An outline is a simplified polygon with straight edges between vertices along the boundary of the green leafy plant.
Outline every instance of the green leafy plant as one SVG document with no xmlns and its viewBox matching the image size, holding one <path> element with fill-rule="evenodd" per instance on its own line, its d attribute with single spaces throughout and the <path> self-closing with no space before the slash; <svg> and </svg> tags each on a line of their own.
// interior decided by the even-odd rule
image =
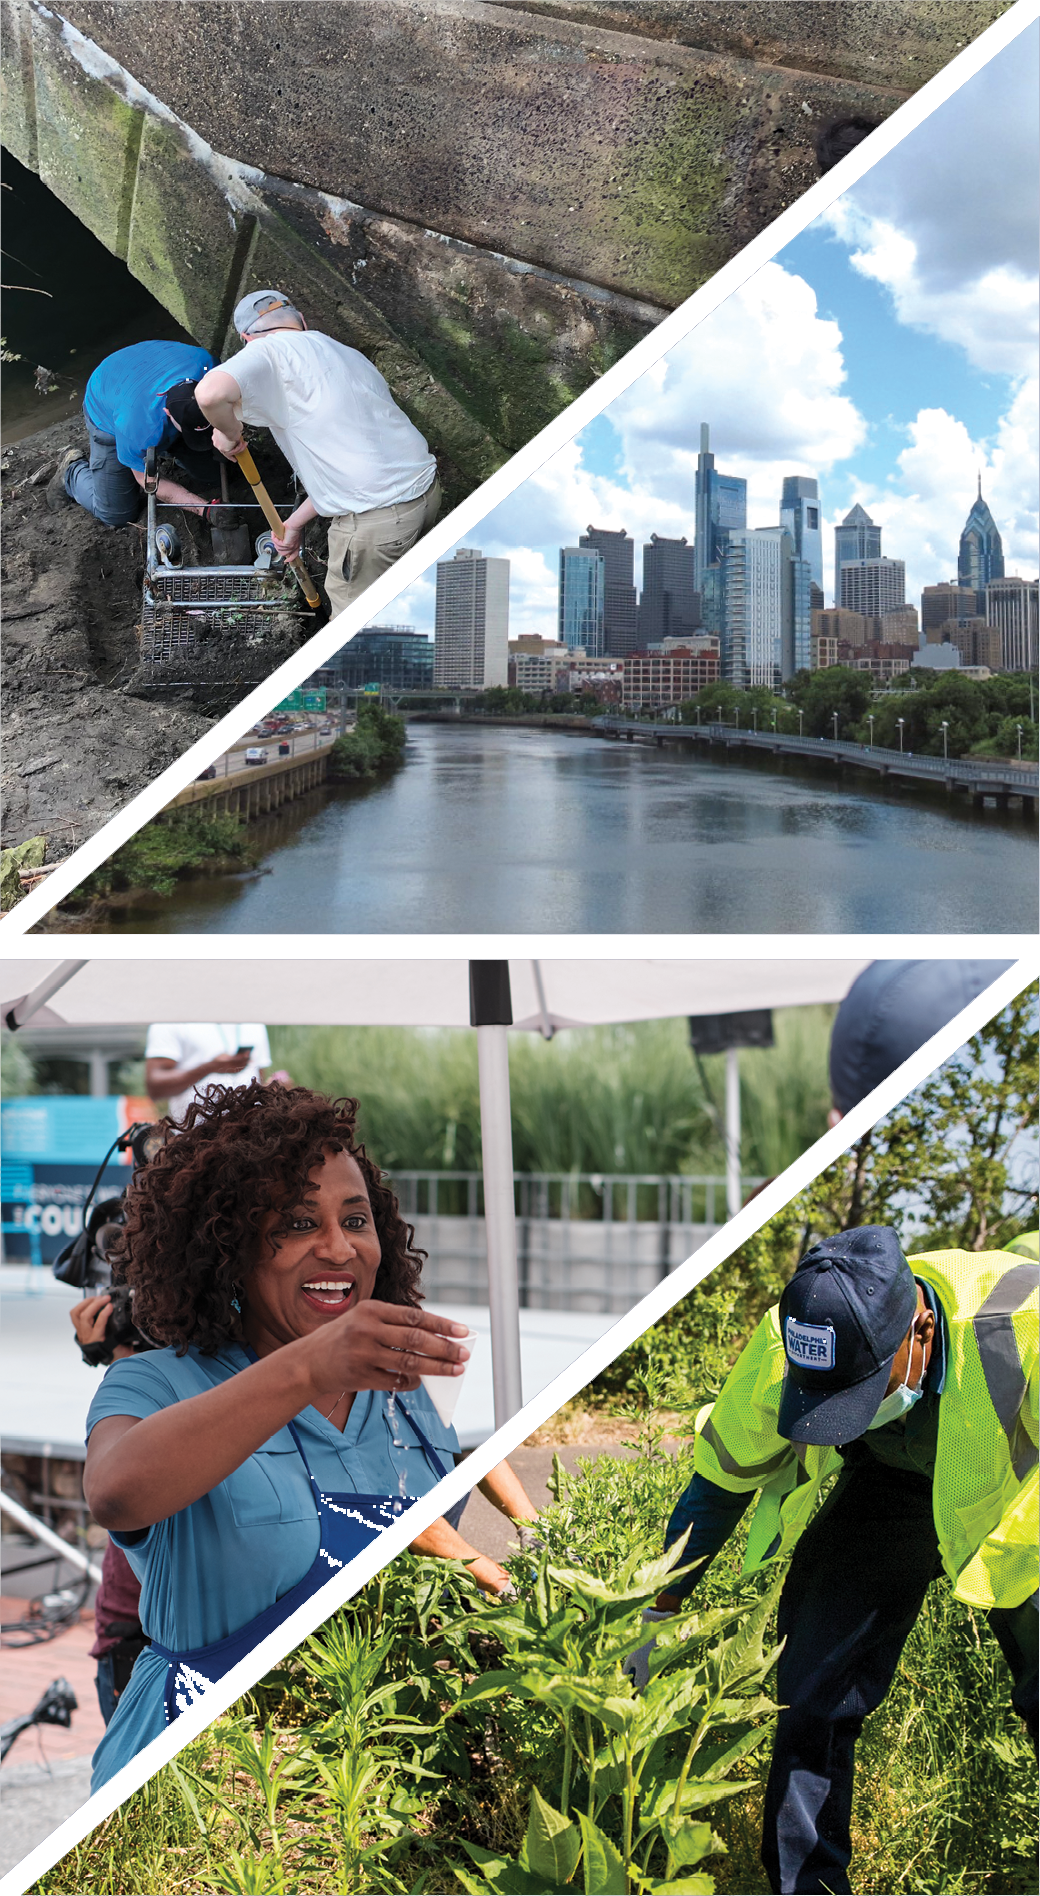
<svg viewBox="0 0 1040 1896">
<path fill-rule="evenodd" d="M 547 1708 L 559 1722 L 563 1751 L 557 1804 L 533 1789 L 524 1841 L 514 1857 L 466 1841 L 464 1847 L 477 1873 L 456 1863 L 455 1872 L 470 1896 L 549 1896 L 574 1889 L 667 1896 L 715 1890 L 709 1875 L 686 1876 L 688 1868 L 725 1848 L 697 1814 L 746 1786 L 727 1777 L 732 1767 L 760 1744 L 768 1728 L 760 1721 L 777 1708 L 762 1688 L 777 1654 L 763 1642 L 780 1580 L 767 1591 L 748 1615 L 740 1607 L 680 1614 L 657 1624 L 646 1690 L 640 1695 L 623 1667 L 648 1638 L 642 1613 L 681 1562 L 681 1546 L 649 1563 L 633 1552 L 609 1581 L 576 1566 L 562 1567 L 543 1552 L 527 1596 L 496 1616 L 495 1631 L 509 1665 L 483 1674 L 463 1693 L 462 1704 L 498 1698 L 506 1692 Z"/>
</svg>

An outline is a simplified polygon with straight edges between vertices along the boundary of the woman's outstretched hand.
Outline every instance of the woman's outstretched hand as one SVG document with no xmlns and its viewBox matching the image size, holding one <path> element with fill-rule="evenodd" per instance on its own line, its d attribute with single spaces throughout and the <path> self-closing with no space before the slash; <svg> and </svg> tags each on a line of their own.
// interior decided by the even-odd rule
<svg viewBox="0 0 1040 1896">
<path fill-rule="evenodd" d="M 316 1395 L 337 1388 L 354 1392 L 371 1389 L 404 1392 L 418 1388 L 421 1374 L 462 1376 L 470 1353 L 462 1341 L 468 1334 L 468 1326 L 418 1309 L 367 1299 L 290 1347 L 305 1357 Z"/>
</svg>

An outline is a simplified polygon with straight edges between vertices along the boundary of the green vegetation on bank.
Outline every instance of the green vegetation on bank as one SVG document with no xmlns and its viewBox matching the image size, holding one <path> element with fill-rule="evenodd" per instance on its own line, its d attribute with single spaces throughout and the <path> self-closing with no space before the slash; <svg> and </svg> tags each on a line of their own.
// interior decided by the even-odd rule
<svg viewBox="0 0 1040 1896">
<path fill-rule="evenodd" d="M 511 1034 L 509 1048 L 514 1161 L 517 1171 L 561 1173 L 721 1173 L 725 1153 L 718 1129 L 724 1098 L 724 1055 L 705 1060 L 703 1082 L 689 1050 L 685 1020 L 668 1020 L 563 1031 L 547 1043 L 537 1034 Z M 301 1084 L 361 1100 L 360 1129 L 373 1156 L 385 1169 L 479 1171 L 481 1162 L 479 1094 L 475 1037 L 470 1030 L 279 1026 L 270 1028 L 273 1061 Z M 740 1051 L 744 1169 L 748 1178 L 779 1172 L 825 1131 L 830 1100 L 827 1061 L 833 1007 L 815 1006 L 774 1012 L 775 1047 Z"/>
<path fill-rule="evenodd" d="M 956 672 L 920 668 L 881 690 L 868 673 L 840 666 L 797 674 L 781 697 L 762 686 L 745 692 L 723 682 L 705 687 L 680 707 L 680 720 L 691 725 L 701 721 L 735 722 L 738 728 L 828 738 L 835 736 L 835 713 L 839 739 L 895 749 L 899 749 L 899 720 L 903 721 L 902 742 L 907 753 L 944 756 L 944 732 L 948 756 L 1017 759 L 1019 725 L 1023 760 L 1037 760 L 1036 684 L 1025 673 L 1001 673 L 977 681 Z"/>
<path fill-rule="evenodd" d="M 398 765 L 403 759 L 406 737 L 406 727 L 404 719 L 381 709 L 378 704 L 366 705 L 362 703 L 358 708 L 356 726 L 336 740 L 329 757 L 328 776 L 330 782 L 345 782 L 371 778 Z"/>
<path fill-rule="evenodd" d="M 65 898 L 59 909 L 80 910 L 125 892 L 144 891 L 169 896 L 179 880 L 203 869 L 218 870 L 249 867 L 257 861 L 258 851 L 248 837 L 245 820 L 233 814 L 205 815 L 200 808 L 174 808 L 147 824 Z"/>
<path fill-rule="evenodd" d="M 593 692 L 539 693 L 526 692 L 516 687 L 495 686 L 488 689 L 467 700 L 466 708 L 487 715 L 504 717 L 535 714 L 597 716 L 602 714 L 605 707 Z"/>
</svg>

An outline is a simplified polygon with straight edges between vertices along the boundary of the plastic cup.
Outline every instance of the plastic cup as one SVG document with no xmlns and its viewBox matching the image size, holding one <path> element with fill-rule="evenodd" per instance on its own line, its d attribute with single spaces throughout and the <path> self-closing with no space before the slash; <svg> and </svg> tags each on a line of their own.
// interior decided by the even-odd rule
<svg viewBox="0 0 1040 1896">
<path fill-rule="evenodd" d="M 420 1381 L 433 1403 L 441 1422 L 447 1427 L 451 1425 L 461 1393 L 469 1363 L 463 1366 L 463 1375 L 449 1376 L 433 1374 L 420 1374 Z M 470 1361 L 472 1361 L 472 1353 L 478 1334 L 469 1329 L 465 1337 L 453 1339 L 465 1345 L 471 1352 Z"/>
</svg>

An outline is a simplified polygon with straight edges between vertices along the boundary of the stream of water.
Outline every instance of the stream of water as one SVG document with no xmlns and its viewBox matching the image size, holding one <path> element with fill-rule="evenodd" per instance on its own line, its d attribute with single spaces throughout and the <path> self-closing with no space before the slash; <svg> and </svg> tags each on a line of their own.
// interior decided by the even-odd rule
<svg viewBox="0 0 1040 1896">
<path fill-rule="evenodd" d="M 1034 825 L 1018 812 L 973 812 L 965 800 L 880 786 L 850 775 L 837 784 L 815 765 L 786 760 L 782 768 L 531 729 L 411 724 L 404 768 L 373 787 L 321 790 L 255 827 L 267 873 L 255 878 L 191 879 L 172 895 L 115 912 L 105 926 L 120 931 L 230 933 L 677 932 L 1023 932 L 1036 926 Z"/>
</svg>

